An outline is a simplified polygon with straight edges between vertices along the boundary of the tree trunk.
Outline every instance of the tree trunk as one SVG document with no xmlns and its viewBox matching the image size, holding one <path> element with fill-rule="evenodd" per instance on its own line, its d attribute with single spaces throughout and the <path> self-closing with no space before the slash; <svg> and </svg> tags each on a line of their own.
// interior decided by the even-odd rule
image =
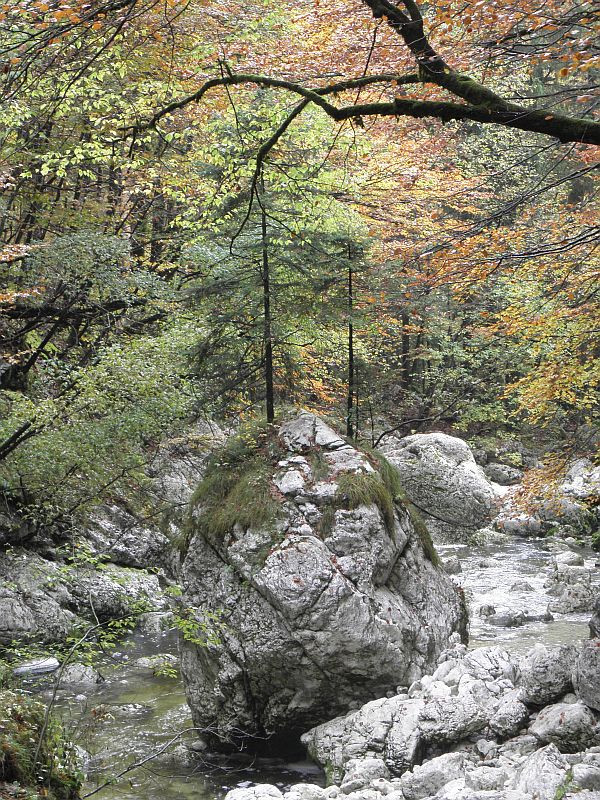
<svg viewBox="0 0 600 800">
<path fill-rule="evenodd" d="M 267 219 L 264 205 L 265 189 L 264 176 L 261 171 L 260 185 L 261 203 L 261 228 L 262 262 L 263 313 L 264 368 L 266 407 L 267 422 L 272 423 L 274 419 L 274 387 L 273 364 L 272 320 L 271 309 L 270 269 L 267 230 Z"/>
<path fill-rule="evenodd" d="M 348 437 L 353 437 L 355 432 L 353 422 L 353 412 L 355 393 L 355 372 L 354 349 L 353 310 L 353 275 L 350 248 L 348 250 L 348 268 L 347 301 L 348 321 L 347 330 L 348 352 L 348 369 L 346 433 Z"/>
</svg>

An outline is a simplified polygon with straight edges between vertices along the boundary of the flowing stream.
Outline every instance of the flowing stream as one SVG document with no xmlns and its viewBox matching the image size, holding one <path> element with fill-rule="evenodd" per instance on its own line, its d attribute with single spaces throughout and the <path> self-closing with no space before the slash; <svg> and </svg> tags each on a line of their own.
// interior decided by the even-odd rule
<svg viewBox="0 0 600 800">
<path fill-rule="evenodd" d="M 136 666 L 135 661 L 142 656 L 177 651 L 173 635 L 152 636 L 136 634 L 113 660 L 114 666 L 103 669 L 105 682 L 90 688 L 59 691 L 58 705 L 78 744 L 92 756 L 88 766 L 89 779 L 85 794 L 90 793 L 131 764 L 142 760 L 172 740 L 179 732 L 192 727 L 182 685 L 178 679 L 154 676 L 149 669 Z M 457 554 L 463 570 L 453 578 L 465 590 L 471 614 L 471 647 L 499 644 L 511 650 L 525 651 L 539 641 L 549 644 L 575 642 L 588 636 L 588 614 L 555 615 L 554 621 L 527 623 L 519 627 L 500 627 L 492 625 L 477 613 L 481 605 L 493 605 L 497 611 L 523 611 L 530 615 L 544 614 L 550 598 L 543 587 L 552 554 L 545 540 L 513 540 L 483 547 L 445 546 L 438 548 L 443 558 Z M 175 746 L 92 796 L 109 800 L 174 800 L 189 797 L 198 800 L 215 800 L 223 797 L 230 788 L 261 782 L 273 783 L 281 788 L 300 781 L 324 784 L 320 770 L 309 763 L 288 764 L 276 761 L 220 761 L 199 752 L 190 762 L 187 748 Z M 587 563 L 593 563 L 594 553 L 581 551 Z M 520 581 L 521 588 L 511 588 Z"/>
</svg>

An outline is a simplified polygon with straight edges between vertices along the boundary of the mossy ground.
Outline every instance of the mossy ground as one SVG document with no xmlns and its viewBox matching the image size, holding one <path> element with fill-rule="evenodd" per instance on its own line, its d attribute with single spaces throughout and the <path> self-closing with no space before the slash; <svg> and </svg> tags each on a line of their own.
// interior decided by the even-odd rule
<svg viewBox="0 0 600 800">
<path fill-rule="evenodd" d="M 44 797 L 50 800 L 74 800 L 78 798 L 82 779 L 73 750 L 65 738 L 61 726 L 51 718 L 46 725 L 46 706 L 25 694 L 14 690 L 0 691 L 0 789 L 3 783 L 16 783 L 22 788 L 24 797 L 31 798 Z"/>
</svg>

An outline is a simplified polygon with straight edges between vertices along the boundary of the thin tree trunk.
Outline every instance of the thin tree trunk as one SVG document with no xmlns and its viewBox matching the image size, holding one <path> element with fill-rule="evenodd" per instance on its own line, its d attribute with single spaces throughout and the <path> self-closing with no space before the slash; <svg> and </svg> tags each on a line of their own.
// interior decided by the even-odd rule
<svg viewBox="0 0 600 800">
<path fill-rule="evenodd" d="M 272 423 L 274 419 L 274 387 L 273 364 L 272 320 L 271 309 L 270 268 L 269 259 L 267 229 L 267 219 L 264 204 L 265 189 L 264 176 L 261 171 L 260 190 L 262 196 L 261 205 L 261 226 L 262 260 L 263 313 L 264 366 L 264 372 L 266 396 L 266 408 L 267 422 Z"/>
<path fill-rule="evenodd" d="M 355 390 L 355 371 L 354 348 L 353 309 L 353 274 L 350 247 L 348 249 L 348 269 L 347 300 L 348 322 L 347 330 L 348 350 L 348 375 L 347 398 L 347 418 L 346 433 L 348 437 L 354 437 L 353 413 Z"/>
<path fill-rule="evenodd" d="M 402 310 L 402 318 L 401 357 L 401 386 L 405 391 L 409 389 L 411 376 L 410 371 L 410 334 L 408 330 L 408 326 L 410 321 L 407 310 Z"/>
</svg>

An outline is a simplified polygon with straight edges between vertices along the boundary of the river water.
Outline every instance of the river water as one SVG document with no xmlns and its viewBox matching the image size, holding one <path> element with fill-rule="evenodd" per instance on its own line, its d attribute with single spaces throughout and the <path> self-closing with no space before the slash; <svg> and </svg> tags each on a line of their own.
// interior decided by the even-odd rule
<svg viewBox="0 0 600 800">
<path fill-rule="evenodd" d="M 150 670 L 134 666 L 140 656 L 177 651 L 173 634 L 151 635 L 136 634 L 102 671 L 106 681 L 80 694 L 78 689 L 61 691 L 57 702 L 78 744 L 92 756 L 88 766 L 88 784 L 84 793 L 105 800 L 215 800 L 223 797 L 231 787 L 267 781 L 282 788 L 301 781 L 324 784 L 320 771 L 310 763 L 286 764 L 276 761 L 218 762 L 212 757 L 199 754 L 192 763 L 185 757 L 188 748 L 172 746 L 161 756 L 130 772 L 111 785 L 100 788 L 107 779 L 154 753 L 192 725 L 182 686 L 178 679 L 153 676 Z M 465 589 L 470 611 L 471 647 L 499 644 L 513 651 L 524 651 L 538 642 L 550 644 L 576 642 L 588 636 L 588 614 L 556 615 L 552 622 L 535 622 L 511 628 L 493 626 L 477 613 L 480 606 L 490 604 L 499 612 L 522 610 L 530 615 L 543 614 L 550 600 L 543 585 L 547 577 L 551 555 L 545 540 L 512 540 L 483 547 L 445 546 L 439 548 L 442 558 L 457 554 L 463 570 L 453 579 Z M 590 566 L 594 563 L 594 553 L 581 551 Z M 531 588 L 512 588 L 516 582 L 527 583 Z"/>
</svg>

